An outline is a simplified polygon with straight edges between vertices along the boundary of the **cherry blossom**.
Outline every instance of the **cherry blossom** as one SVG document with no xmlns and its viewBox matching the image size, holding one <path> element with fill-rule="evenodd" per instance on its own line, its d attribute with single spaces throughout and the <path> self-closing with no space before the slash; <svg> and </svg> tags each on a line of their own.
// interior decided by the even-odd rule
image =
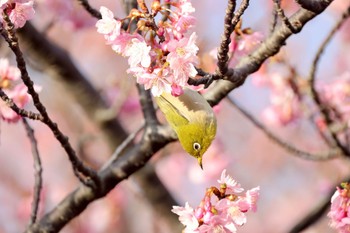
<svg viewBox="0 0 350 233">
<path fill-rule="evenodd" d="M 224 186 L 224 188 L 228 190 L 233 192 L 234 193 L 239 193 L 243 192 L 244 189 L 240 187 L 240 184 L 231 177 L 232 176 L 226 175 L 226 170 L 225 168 L 221 174 L 221 177 L 219 181 L 218 179 L 218 183 Z"/>
<path fill-rule="evenodd" d="M 226 174 L 226 170 L 222 170 L 221 179 L 219 180 L 220 188 L 212 187 L 207 190 L 204 197 L 198 207 L 194 209 L 187 203 L 182 207 L 174 206 L 172 211 L 178 215 L 181 223 L 186 226 L 184 232 L 206 233 L 211 232 L 237 232 L 238 228 L 247 222 L 246 212 L 250 210 L 255 211 L 260 189 L 259 187 L 254 188 L 241 195 L 236 195 L 244 191 L 236 181 L 234 181 L 232 177 Z M 236 193 L 230 192 L 234 189 Z"/>
<path fill-rule="evenodd" d="M 13 23 L 15 28 L 20 28 L 24 26 L 26 21 L 31 19 L 34 15 L 35 11 L 34 10 L 33 4 L 34 4 L 33 0 L 10 0 L 4 1 L 4 0 L 0 2 L 1 8 L 1 9 L 5 11 L 9 17 L 10 21 Z"/>
<path fill-rule="evenodd" d="M 16 2 L 15 5 L 14 9 L 10 11 L 9 17 L 11 21 L 15 26 L 16 28 L 20 28 L 24 26 L 25 22 L 33 17 L 35 12 L 33 6 L 34 2 L 32 1 L 27 1 L 29 2 L 21 3 Z"/>
<path fill-rule="evenodd" d="M 101 15 L 102 15 L 102 19 L 98 20 L 96 24 L 97 29 L 97 33 L 98 32 L 104 35 L 105 39 L 110 43 L 114 41 L 120 34 L 121 26 L 121 22 L 117 20 L 114 19 L 114 14 L 107 8 L 102 6 L 100 9 Z"/>
<path fill-rule="evenodd" d="M 151 47 L 147 45 L 145 41 L 141 41 L 135 38 L 133 38 L 130 43 L 130 45 L 126 47 L 125 53 L 126 54 L 124 55 L 129 57 L 128 62 L 131 68 L 136 66 L 139 65 L 146 68 L 150 66 L 151 60 L 150 54 Z"/>
<path fill-rule="evenodd" d="M 22 83 L 17 83 L 20 77 L 20 70 L 16 67 L 10 66 L 8 59 L 0 58 L 0 87 L 7 95 L 19 108 L 23 108 L 31 99 L 30 95 L 27 92 L 27 87 Z M 7 106 L 5 102 L 1 101 L 0 104 L 0 117 L 4 120 L 8 122 L 12 122 L 14 123 L 18 121 L 21 117 L 14 112 L 11 108 Z M 42 88 L 38 86 L 34 86 L 35 90 L 39 92 Z"/>
<path fill-rule="evenodd" d="M 183 0 L 172 3 L 173 9 L 168 9 L 162 5 L 156 4 L 151 7 L 152 14 L 146 15 L 136 9 L 131 12 L 129 16 L 121 20 L 116 20 L 112 12 L 104 6 L 100 8 L 102 18 L 96 23 L 97 31 L 104 35 L 107 44 L 111 45 L 112 49 L 119 54 L 128 58 L 129 67 L 128 72 L 134 76 L 139 84 L 143 84 L 146 89 L 150 89 L 154 96 L 161 95 L 164 91 L 176 96 L 183 94 L 182 88 L 190 86 L 187 83 L 189 78 L 193 78 L 198 74 L 195 66 L 198 62 L 197 54 L 198 50 L 196 43 L 196 33 L 192 33 L 189 37 L 185 34 L 189 28 L 193 26 L 195 22 L 195 18 L 189 15 L 195 11 L 190 1 Z M 125 30 L 120 27 L 125 19 L 133 19 L 138 17 L 138 32 L 130 32 L 129 29 Z M 159 12 L 164 13 L 169 13 L 168 22 L 158 21 L 156 16 Z M 157 25 L 148 26 L 153 23 Z"/>
<path fill-rule="evenodd" d="M 172 210 L 172 212 L 178 215 L 179 215 L 179 219 L 182 224 L 186 226 L 186 227 L 184 230 L 184 232 L 193 232 L 198 228 L 199 224 L 197 218 L 195 217 L 193 208 L 189 206 L 189 205 L 186 201 L 185 207 L 174 206 Z"/>
<path fill-rule="evenodd" d="M 331 199 L 331 209 L 327 216 L 331 219 L 330 226 L 338 230 L 338 232 L 343 233 L 350 233 L 350 213 L 349 215 L 350 207 L 350 192 L 349 194 L 350 187 L 348 183 L 343 183 L 342 186 L 343 189 L 339 188 L 338 187 Z"/>
</svg>

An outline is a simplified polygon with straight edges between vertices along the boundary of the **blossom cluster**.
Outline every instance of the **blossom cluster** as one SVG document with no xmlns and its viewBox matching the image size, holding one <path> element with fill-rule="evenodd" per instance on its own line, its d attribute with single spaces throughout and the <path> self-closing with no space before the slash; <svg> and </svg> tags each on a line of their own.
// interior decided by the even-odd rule
<svg viewBox="0 0 350 233">
<path fill-rule="evenodd" d="M 0 0 L 0 9 L 9 16 L 9 18 L 14 25 L 15 28 L 19 28 L 23 27 L 26 21 L 31 19 L 34 15 L 35 12 L 33 7 L 34 1 L 32 0 Z M 3 21 L 2 17 L 0 21 Z"/>
<path fill-rule="evenodd" d="M 335 81 L 326 84 L 324 83 L 318 83 L 318 90 L 320 93 L 322 101 L 327 108 L 330 113 L 330 117 L 336 122 L 338 122 L 338 126 L 336 130 L 338 132 L 342 130 L 348 129 L 350 125 L 350 72 L 345 72 L 339 76 Z"/>
<path fill-rule="evenodd" d="M 340 189 L 339 186 L 331 199 L 331 209 L 329 213 L 328 212 L 328 216 L 331 220 L 330 225 L 331 227 L 336 229 L 340 233 L 350 233 L 350 184 L 348 183 L 342 183 Z"/>
<path fill-rule="evenodd" d="M 190 233 L 227 232 L 225 233 L 233 232 L 237 232 L 237 228 L 245 224 L 247 220 L 245 213 L 251 211 L 255 212 L 257 208 L 256 205 L 259 195 L 259 187 L 254 188 L 243 193 L 244 189 L 230 176 L 226 174 L 226 170 L 223 170 L 221 177 L 218 181 L 220 188 L 212 187 L 207 189 L 206 193 L 199 206 L 194 209 L 187 202 L 184 207 L 174 206 L 172 210 L 175 214 L 179 215 L 179 220 L 185 226 L 184 233 Z"/>
<path fill-rule="evenodd" d="M 267 87 L 270 91 L 269 99 L 270 105 L 263 110 L 262 117 L 268 125 L 285 126 L 301 118 L 304 114 L 303 107 L 304 106 L 303 99 L 307 91 L 305 87 L 305 82 L 297 76 L 295 74 L 291 68 L 279 63 L 274 62 L 274 64 L 269 64 L 271 69 L 271 70 L 265 67 L 261 70 L 253 75 L 252 81 L 256 86 L 263 87 Z"/>
<path fill-rule="evenodd" d="M 182 88 L 188 86 L 187 82 L 189 78 L 193 78 L 198 74 L 195 66 L 198 62 L 197 54 L 198 50 L 196 43 L 197 36 L 193 32 L 189 37 L 184 34 L 195 24 L 195 18 L 191 15 L 195 10 L 189 0 L 179 0 L 177 1 L 165 1 L 165 4 L 161 4 L 160 1 L 153 1 L 150 11 L 146 6 L 141 6 L 141 11 L 133 9 L 128 17 L 124 19 L 116 19 L 111 11 L 105 7 L 100 8 L 102 18 L 96 23 L 97 31 L 104 35 L 107 44 L 111 45 L 112 49 L 117 53 L 128 58 L 129 67 L 128 72 L 136 77 L 137 83 L 144 85 L 145 89 L 150 89 L 154 96 L 158 96 L 163 92 L 171 93 L 176 96 L 182 94 Z M 137 30 L 130 32 L 133 20 L 137 19 Z M 126 31 L 122 26 L 126 19 L 130 20 L 128 29 Z M 160 16 L 165 16 L 156 22 Z M 169 3 L 172 8 L 169 8 Z"/>
<path fill-rule="evenodd" d="M 13 101 L 19 108 L 23 108 L 30 100 L 31 98 L 27 91 L 27 87 L 22 83 L 16 83 L 20 78 L 20 72 L 18 68 L 13 66 L 9 66 L 9 60 L 2 58 L 0 60 L 0 87 Z M 7 106 L 5 102 L 1 101 L 0 104 L 0 117 L 4 120 L 10 122 L 17 122 L 21 117 L 15 113 L 12 109 Z"/>
</svg>

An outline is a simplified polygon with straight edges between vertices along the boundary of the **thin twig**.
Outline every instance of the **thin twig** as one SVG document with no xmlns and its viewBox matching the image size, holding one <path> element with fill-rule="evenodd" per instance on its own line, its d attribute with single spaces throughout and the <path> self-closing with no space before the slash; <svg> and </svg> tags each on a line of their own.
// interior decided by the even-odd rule
<svg viewBox="0 0 350 233">
<path fill-rule="evenodd" d="M 274 31 L 277 25 L 278 17 L 277 8 L 275 4 L 273 4 L 272 16 L 273 14 L 272 21 L 270 27 L 270 33 L 271 35 Z M 275 1 L 279 1 L 281 0 L 277 0 Z"/>
<path fill-rule="evenodd" d="M 129 134 L 129 136 L 116 148 L 114 152 L 110 157 L 108 161 L 104 164 L 100 170 L 104 170 L 105 169 L 109 166 L 116 161 L 121 154 L 131 143 L 142 129 L 144 129 L 145 125 L 146 124 L 142 124 L 135 132 Z"/>
<path fill-rule="evenodd" d="M 35 179 L 33 193 L 33 200 L 32 204 L 31 215 L 29 223 L 29 227 L 30 226 L 36 222 L 39 207 L 40 199 L 40 195 L 42 187 L 42 170 L 41 161 L 38 149 L 37 142 L 36 137 L 35 139 L 34 131 L 28 123 L 26 119 L 22 117 L 22 121 L 26 130 L 28 138 L 29 138 L 31 144 L 33 160 L 34 162 L 34 177 Z"/>
<path fill-rule="evenodd" d="M 334 141 L 335 145 L 340 149 L 345 156 L 350 156 L 350 152 L 347 147 L 342 144 L 337 135 L 337 134 L 330 129 L 333 122 L 330 115 L 331 115 L 326 106 L 322 102 L 318 92 L 317 92 L 315 84 L 316 72 L 321 56 L 329 43 L 339 29 L 350 15 L 350 5 L 343 14 L 339 20 L 332 29 L 326 38 L 322 43 L 317 52 L 313 61 L 308 79 L 310 87 L 311 95 L 319 110 L 319 111 L 324 119 L 329 133 Z"/>
<path fill-rule="evenodd" d="M 217 73 L 223 76 L 228 72 L 228 62 L 229 58 L 228 54 L 229 50 L 229 45 L 231 41 L 230 37 L 234 29 L 232 22 L 236 5 L 236 1 L 234 0 L 228 0 L 228 5 L 226 9 L 226 13 L 224 21 L 224 32 L 222 35 L 222 37 L 220 45 L 218 49 L 217 60 L 218 58 L 217 67 L 218 65 Z"/>
<path fill-rule="evenodd" d="M 9 107 L 15 112 L 19 115 L 23 117 L 30 118 L 28 119 L 43 121 L 43 119 L 42 115 L 29 111 L 23 109 L 18 107 L 11 98 L 8 97 L 4 91 L 0 88 L 0 95 L 1 99 L 5 102 L 8 107 Z"/>
<path fill-rule="evenodd" d="M 21 51 L 19 45 L 18 39 L 14 32 L 14 27 L 9 18 L 6 14 L 3 14 L 3 18 L 6 23 L 4 29 L 1 25 L 0 30 L 1 34 L 7 42 L 16 57 L 17 65 L 21 73 L 21 77 L 23 82 L 28 88 L 28 92 L 32 97 L 34 105 L 37 109 L 43 118 L 42 122 L 46 124 L 51 130 L 56 138 L 61 144 L 61 145 L 65 150 L 72 164 L 74 174 L 78 177 L 80 181 L 86 185 L 97 188 L 99 185 L 99 179 L 96 172 L 88 167 L 87 167 L 80 161 L 70 143 L 68 137 L 63 134 L 59 129 L 57 124 L 51 120 L 46 110 L 34 88 L 33 82 L 29 76 L 26 68 L 26 64 Z"/>
<path fill-rule="evenodd" d="M 97 10 L 92 7 L 88 2 L 88 0 L 78 0 L 79 3 L 84 7 L 87 12 L 88 12 L 94 17 L 98 19 L 101 19 L 102 17 L 101 13 Z"/>
<path fill-rule="evenodd" d="M 231 23 L 232 23 L 232 27 L 235 28 L 237 24 L 238 24 L 241 19 L 241 17 L 244 13 L 247 8 L 248 8 L 249 4 L 249 0 L 242 0 L 242 1 L 239 8 L 238 8 L 237 12 L 234 13 L 234 16 Z"/>
<path fill-rule="evenodd" d="M 215 74 L 210 74 L 206 73 L 199 68 L 197 68 L 198 75 L 204 77 L 200 79 L 194 79 L 190 78 L 188 81 L 188 84 L 197 86 L 205 83 L 205 88 L 207 88 L 213 81 L 218 79 L 226 75 L 231 75 L 230 71 L 228 68 L 229 58 L 228 54 L 229 50 L 229 45 L 231 42 L 231 35 L 236 26 L 240 20 L 243 14 L 249 5 L 249 0 L 243 0 L 239 8 L 235 14 L 234 12 L 236 5 L 236 1 L 235 0 L 231 1 L 228 1 L 224 23 L 224 32 L 221 41 L 217 56 L 218 60 L 217 64 L 218 68 Z"/>
<path fill-rule="evenodd" d="M 281 19 L 282 21 L 289 30 L 291 30 L 292 33 L 297 33 L 301 30 L 299 30 L 295 27 L 294 27 L 286 16 L 283 9 L 282 9 L 280 4 L 280 0 L 273 0 L 274 2 L 274 8 L 275 8 L 278 15 Z"/>
<path fill-rule="evenodd" d="M 333 159 L 340 156 L 340 151 L 336 149 L 331 149 L 331 150 L 327 152 L 317 153 L 312 153 L 299 149 L 292 145 L 284 141 L 277 136 L 268 129 L 261 123 L 245 110 L 240 106 L 230 97 L 228 97 L 229 102 L 232 105 L 242 114 L 252 123 L 264 133 L 267 137 L 280 146 L 284 149 L 296 156 L 307 160 L 319 161 L 323 161 Z"/>
</svg>

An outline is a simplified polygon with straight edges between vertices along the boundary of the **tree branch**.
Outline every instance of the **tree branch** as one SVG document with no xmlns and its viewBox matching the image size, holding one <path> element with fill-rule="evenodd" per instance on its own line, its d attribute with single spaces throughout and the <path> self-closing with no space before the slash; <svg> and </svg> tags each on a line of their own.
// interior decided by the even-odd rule
<svg viewBox="0 0 350 233">
<path fill-rule="evenodd" d="M 343 14 L 340 19 L 332 29 L 328 35 L 319 48 L 316 54 L 311 67 L 309 76 L 308 80 L 310 85 L 312 99 L 313 99 L 318 109 L 325 121 L 328 131 L 332 138 L 335 144 L 342 152 L 346 156 L 350 156 L 350 152 L 347 147 L 342 144 L 338 137 L 336 132 L 334 132 L 330 129 L 333 122 L 327 107 L 323 104 L 315 86 L 315 77 L 317 67 L 319 63 L 321 57 L 326 47 L 329 43 L 335 34 L 340 28 L 346 20 L 350 15 L 350 5 L 347 10 Z"/>
<path fill-rule="evenodd" d="M 109 119 L 105 121 L 102 121 L 97 113 L 100 111 L 108 111 L 108 106 L 100 94 L 91 84 L 77 68 L 67 52 L 50 41 L 49 41 L 45 35 L 39 32 L 28 22 L 27 22 L 25 26 L 18 31 L 23 46 L 28 54 L 29 54 L 40 64 L 43 71 L 59 81 L 63 84 L 65 89 L 82 107 L 86 114 L 95 124 L 101 128 L 112 148 L 114 148 L 122 142 L 127 137 L 127 133 L 116 119 Z"/>
<path fill-rule="evenodd" d="M 145 90 L 143 85 L 137 84 L 136 84 L 139 94 L 140 102 L 142 109 L 143 114 L 145 119 L 146 126 L 150 126 L 154 127 L 160 124 L 157 118 L 151 94 L 149 90 Z"/>
<path fill-rule="evenodd" d="M 215 105 L 228 95 L 229 92 L 243 84 L 248 76 L 249 75 L 257 71 L 265 60 L 274 55 L 278 53 L 281 48 L 285 45 L 286 41 L 293 33 L 283 24 L 280 24 L 276 29 L 255 51 L 241 59 L 237 65 L 232 71 L 232 75 L 225 77 L 226 80 L 219 80 L 210 92 L 205 93 L 206 98 L 212 104 L 210 105 Z M 294 15 L 289 18 L 289 20 L 299 31 L 311 20 L 319 14 L 305 9 L 299 9 Z M 325 8 L 328 6 L 330 2 L 326 0 L 322 0 L 329 3 L 323 7 Z"/>
<path fill-rule="evenodd" d="M 25 118 L 22 118 L 22 121 L 25 128 L 27 132 L 27 135 L 29 139 L 31 144 L 34 167 L 34 176 L 35 180 L 34 184 L 33 197 L 32 207 L 30 220 L 29 222 L 29 226 L 33 225 L 36 221 L 37 219 L 37 215 L 39 207 L 40 199 L 40 195 L 42 187 L 42 170 L 41 161 L 37 145 L 37 141 L 34 134 L 34 131 L 30 126 Z"/>
<path fill-rule="evenodd" d="M 319 205 L 318 205 L 308 214 L 290 230 L 289 233 L 297 233 L 301 232 L 305 230 L 314 224 L 321 219 L 321 218 L 329 208 L 331 204 L 331 202 L 330 201 L 335 192 L 336 187 L 340 185 L 339 184 L 338 182 L 337 184 L 333 185 L 334 189 L 330 190 L 328 194 Z M 346 182 L 350 182 L 350 177 L 348 177 L 344 179 Z"/>
<path fill-rule="evenodd" d="M 229 58 L 228 54 L 229 50 L 229 45 L 231 41 L 230 37 L 234 29 L 232 22 L 236 5 L 236 1 L 234 0 L 228 0 L 228 5 L 226 9 L 226 13 L 224 21 L 224 32 L 222 35 L 222 37 L 220 45 L 218 49 L 217 58 L 218 59 L 217 66 L 218 67 L 216 73 L 220 74 L 222 76 L 226 75 L 228 71 L 228 62 Z"/>
<path fill-rule="evenodd" d="M 57 232 L 61 229 L 73 218 L 80 214 L 91 202 L 104 196 L 120 182 L 125 179 L 145 165 L 152 155 L 160 149 L 166 144 L 173 140 L 167 135 L 171 135 L 171 129 L 168 127 L 160 126 L 157 131 L 157 136 L 151 135 L 155 133 L 148 130 L 145 131 L 140 142 L 133 146 L 128 148 L 126 152 L 116 160 L 109 166 L 102 170 L 98 173 L 101 180 L 101 191 L 97 193 L 93 191 L 90 187 L 84 186 L 80 186 L 70 194 L 52 210 L 48 213 L 38 222 L 27 229 L 26 232 Z M 169 221 L 173 223 L 172 227 L 179 230 L 180 225 L 175 224 L 175 221 Z M 165 200 L 157 200 L 159 204 Z M 169 195 L 166 195 L 162 198 L 169 198 Z M 175 214 L 172 218 L 176 219 Z M 159 140 L 154 140 L 155 137 Z"/>
<path fill-rule="evenodd" d="M 101 13 L 97 10 L 92 7 L 89 3 L 88 0 L 78 0 L 79 3 L 84 7 L 86 11 L 90 13 L 92 16 L 98 19 L 101 19 L 102 17 Z"/>
<path fill-rule="evenodd" d="M 96 113 L 103 109 L 108 109 L 107 105 L 104 101 L 100 94 L 87 80 L 76 67 L 67 53 L 67 52 L 51 42 L 42 34 L 35 29 L 32 25 L 27 22 L 25 27 L 19 30 L 20 39 L 24 43 L 28 53 L 36 59 L 42 66 L 43 71 L 60 81 L 64 86 L 66 92 L 73 96 L 76 102 L 82 106 L 82 108 L 93 123 L 100 127 L 105 139 L 113 149 L 117 148 L 128 135 L 117 119 L 110 119 L 102 122 Z M 153 203 L 154 197 L 152 197 L 154 190 L 159 193 L 170 196 L 170 194 L 156 176 L 156 174 L 153 170 L 153 179 L 149 179 L 149 174 L 143 175 L 143 169 L 137 174 L 141 177 L 144 177 L 145 184 L 148 183 L 148 188 L 145 192 L 145 197 L 150 201 L 150 205 L 155 206 L 155 211 L 158 212 L 158 208 L 165 209 L 169 209 L 177 203 L 171 198 L 163 199 L 161 202 Z M 167 220 L 171 226 L 177 226 L 178 222 L 177 217 L 170 213 L 162 216 L 170 217 Z M 166 139 L 173 141 L 175 138 L 172 130 L 169 130 L 169 135 Z M 90 195 L 91 190 L 85 189 L 86 195 Z M 123 152 L 119 157 L 123 157 L 128 152 Z M 129 151 L 132 146 L 128 146 L 125 151 Z M 37 233 L 41 227 L 37 226 Z M 66 225 L 71 218 L 65 222 Z M 76 212 L 76 216 L 81 213 Z M 50 221 L 48 217 L 45 221 Z"/>
<path fill-rule="evenodd" d="M 294 33 L 298 33 L 299 31 L 295 28 L 294 27 L 290 22 L 289 20 L 285 15 L 284 11 L 281 7 L 280 2 L 281 4 L 280 0 L 273 0 L 274 2 L 274 9 L 276 10 L 277 14 L 281 19 L 284 24 L 288 27 L 288 29 Z"/>
<path fill-rule="evenodd" d="M 34 89 L 34 85 L 28 73 L 26 68 L 26 64 L 19 46 L 19 43 L 14 31 L 14 27 L 9 18 L 5 13 L 3 17 L 6 23 L 5 28 L 1 27 L 0 32 L 1 34 L 7 42 L 10 48 L 16 56 L 17 66 L 21 73 L 21 78 L 23 82 L 28 88 L 28 92 L 32 97 L 34 105 L 37 109 L 43 118 L 42 122 L 48 126 L 51 130 L 55 137 L 60 143 L 66 152 L 72 164 L 74 174 L 78 177 L 80 181 L 86 185 L 92 185 L 97 187 L 99 182 L 97 178 L 97 174 L 91 169 L 87 167 L 80 161 L 71 145 L 70 145 L 68 137 L 63 134 L 58 127 L 56 123 L 52 121 L 47 112 L 45 107 L 42 103 L 38 95 Z"/>
<path fill-rule="evenodd" d="M 43 119 L 42 115 L 29 111 L 23 110 L 25 109 L 20 108 L 14 103 L 12 99 L 8 97 L 4 91 L 0 88 L 0 95 L 1 99 L 5 102 L 7 106 L 11 108 L 17 114 L 23 117 L 30 118 L 28 119 L 43 121 Z"/>
<path fill-rule="evenodd" d="M 300 158 L 302 158 L 308 160 L 319 161 L 323 161 L 332 159 L 336 158 L 340 156 L 340 150 L 336 149 L 331 149 L 330 151 L 317 153 L 311 153 L 297 148 L 289 143 L 288 143 L 284 141 L 276 135 L 269 130 L 261 123 L 245 110 L 235 102 L 232 98 L 228 97 L 228 102 L 232 105 L 242 114 L 252 123 L 258 128 L 270 139 L 284 149 L 294 155 Z"/>
</svg>

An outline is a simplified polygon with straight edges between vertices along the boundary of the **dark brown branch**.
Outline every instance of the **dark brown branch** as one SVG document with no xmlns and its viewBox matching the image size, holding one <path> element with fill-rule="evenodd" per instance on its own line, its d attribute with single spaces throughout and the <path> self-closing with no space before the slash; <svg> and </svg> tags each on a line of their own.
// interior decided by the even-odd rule
<svg viewBox="0 0 350 233">
<path fill-rule="evenodd" d="M 340 151 L 336 149 L 331 149 L 329 152 L 312 153 L 299 149 L 289 143 L 286 142 L 272 132 L 250 114 L 235 102 L 232 98 L 228 97 L 229 102 L 242 114 L 252 123 L 258 128 L 270 139 L 284 149 L 294 155 L 300 158 L 302 158 L 308 160 L 319 161 L 323 161 L 333 159 L 340 156 Z"/>
<path fill-rule="evenodd" d="M 188 84 L 197 86 L 203 84 L 204 84 L 206 89 L 214 80 L 216 80 L 223 76 L 227 75 L 229 59 L 228 53 L 229 49 L 229 45 L 231 42 L 231 35 L 236 26 L 240 20 L 243 14 L 249 5 L 249 0 L 243 0 L 239 8 L 236 13 L 234 13 L 236 2 L 234 1 L 229 1 L 226 11 L 225 21 L 224 32 L 222 36 L 221 44 L 218 50 L 218 61 L 217 63 L 218 69 L 215 74 L 211 74 L 204 72 L 201 68 L 196 68 L 198 73 L 197 75 L 204 78 L 196 79 L 189 78 Z"/>
<path fill-rule="evenodd" d="M 36 113 L 30 112 L 32 111 L 27 111 L 23 109 L 18 107 L 13 101 L 12 99 L 8 97 L 4 91 L 0 88 L 0 95 L 1 99 L 5 102 L 8 107 L 9 107 L 15 112 L 19 115 L 23 117 L 25 117 L 34 120 L 38 120 L 43 121 L 43 119 L 42 115 Z"/>
<path fill-rule="evenodd" d="M 319 14 L 323 12 L 333 0 L 294 0 L 301 6 L 307 10 L 310 11 L 314 12 L 315 14 Z"/>
<path fill-rule="evenodd" d="M 247 8 L 248 8 L 249 4 L 249 0 L 242 0 L 241 4 L 236 13 L 234 13 L 234 16 L 232 20 L 232 27 L 235 28 L 237 24 L 238 24 L 241 19 L 241 17 L 244 13 Z"/>
<path fill-rule="evenodd" d="M 222 35 L 220 47 L 218 48 L 218 52 L 217 57 L 218 61 L 217 64 L 218 68 L 216 72 L 217 73 L 223 76 L 227 74 L 228 70 L 228 65 L 229 55 L 228 57 L 229 51 L 229 45 L 231 41 L 230 37 L 234 29 L 232 22 L 236 5 L 236 1 L 234 0 L 228 0 L 228 5 L 226 9 L 226 13 L 224 21 L 224 31 Z"/>
<path fill-rule="evenodd" d="M 10 48 L 16 56 L 17 66 L 21 73 L 21 78 L 23 82 L 28 88 L 28 92 L 32 97 L 34 105 L 37 109 L 43 118 L 42 122 L 48 126 L 51 130 L 55 137 L 61 144 L 61 145 L 65 150 L 72 164 L 73 170 L 76 175 L 80 181 L 87 185 L 91 185 L 98 186 L 98 181 L 96 173 L 91 169 L 87 167 L 80 161 L 71 145 L 70 145 L 68 137 L 63 134 L 59 129 L 57 124 L 51 120 L 46 110 L 34 88 L 33 82 L 29 76 L 26 68 L 26 64 L 19 46 L 19 43 L 17 37 L 14 32 L 13 25 L 9 19 L 7 15 L 4 14 L 3 17 L 6 23 L 5 29 L 1 26 L 0 31 L 1 34 L 7 42 Z M 92 179 L 93 183 L 90 183 Z"/>
<path fill-rule="evenodd" d="M 90 13 L 92 16 L 98 19 L 101 19 L 102 17 L 101 13 L 97 10 L 92 7 L 89 3 L 88 0 L 78 0 L 79 3 L 84 7 L 86 11 Z"/>
<path fill-rule="evenodd" d="M 334 132 L 330 129 L 333 122 L 331 115 L 327 107 L 322 103 L 321 98 L 318 93 L 315 86 L 315 80 L 317 67 L 319 63 L 322 54 L 329 43 L 339 29 L 350 15 L 350 5 L 346 11 L 345 11 L 340 19 L 332 29 L 326 38 L 322 43 L 317 52 L 313 61 L 310 71 L 309 78 L 308 78 L 310 86 L 311 92 L 312 97 L 318 108 L 327 126 L 328 131 L 334 141 L 335 145 L 340 149 L 345 156 L 350 156 L 350 152 L 346 146 L 342 144 L 338 137 L 336 132 Z"/>
<path fill-rule="evenodd" d="M 30 126 L 25 118 L 22 118 L 23 123 L 27 133 L 28 138 L 29 138 L 31 144 L 33 160 L 34 168 L 34 177 L 35 179 L 33 193 L 33 200 L 32 204 L 31 215 L 29 223 L 29 226 L 33 225 L 36 221 L 37 219 L 37 215 L 39 207 L 40 199 L 40 195 L 42 187 L 42 170 L 41 161 L 38 149 L 37 142 L 36 137 L 35 139 L 34 131 Z"/>
</svg>

